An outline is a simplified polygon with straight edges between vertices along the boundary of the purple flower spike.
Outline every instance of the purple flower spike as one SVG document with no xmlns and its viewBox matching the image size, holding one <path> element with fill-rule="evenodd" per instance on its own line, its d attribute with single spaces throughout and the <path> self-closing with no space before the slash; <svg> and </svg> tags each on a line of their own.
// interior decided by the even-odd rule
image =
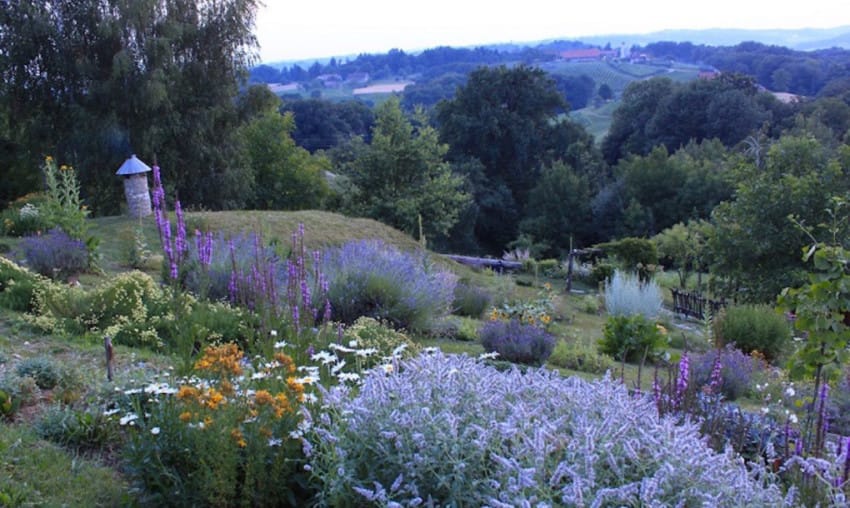
<svg viewBox="0 0 850 508">
<path fill-rule="evenodd" d="M 679 363 L 679 375 L 677 379 L 674 401 L 674 405 L 677 409 L 681 405 L 688 387 L 689 371 L 689 360 L 686 352 L 684 352 Z"/>
</svg>

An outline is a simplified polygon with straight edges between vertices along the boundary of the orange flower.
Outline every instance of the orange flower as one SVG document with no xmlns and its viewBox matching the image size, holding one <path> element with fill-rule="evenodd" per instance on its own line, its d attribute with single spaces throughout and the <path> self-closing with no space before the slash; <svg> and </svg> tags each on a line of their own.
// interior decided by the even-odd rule
<svg viewBox="0 0 850 508">
<path fill-rule="evenodd" d="M 185 423 L 191 420 L 192 418 L 192 413 L 188 411 L 185 411 L 179 415 L 179 419 L 183 422 Z"/>
<path fill-rule="evenodd" d="M 275 353 L 274 357 L 281 365 L 281 366 L 287 370 L 289 374 L 295 373 L 296 369 L 295 364 L 293 360 L 290 356 L 283 353 Z"/>
<path fill-rule="evenodd" d="M 206 395 L 206 404 L 209 408 L 214 410 L 217 409 L 220 404 L 227 403 L 222 393 L 211 387 Z"/>
<path fill-rule="evenodd" d="M 205 349 L 204 354 L 195 364 L 194 368 L 198 370 L 204 370 L 225 377 L 232 374 L 238 376 L 243 372 L 240 363 L 243 357 L 242 351 L 233 343 L 229 343 L 221 346 L 209 346 Z"/>
<path fill-rule="evenodd" d="M 243 448 L 247 446 L 247 444 L 242 433 L 240 429 L 234 428 L 231 432 L 231 436 L 236 442 L 239 447 Z"/>
<path fill-rule="evenodd" d="M 295 377 L 287 377 L 287 385 L 290 390 L 295 393 L 299 395 L 303 394 L 304 390 L 304 385 L 296 381 Z"/>
<path fill-rule="evenodd" d="M 275 416 L 280 419 L 283 415 L 283 414 L 292 410 L 289 400 L 286 394 L 281 392 L 275 396 Z"/>
<path fill-rule="evenodd" d="M 259 405 L 268 405 L 274 403 L 274 397 L 266 390 L 258 390 L 255 394 L 255 402 Z"/>
<path fill-rule="evenodd" d="M 198 389 L 192 386 L 184 385 L 180 387 L 176 397 L 181 400 L 185 399 L 192 400 L 198 400 L 200 395 Z"/>
</svg>

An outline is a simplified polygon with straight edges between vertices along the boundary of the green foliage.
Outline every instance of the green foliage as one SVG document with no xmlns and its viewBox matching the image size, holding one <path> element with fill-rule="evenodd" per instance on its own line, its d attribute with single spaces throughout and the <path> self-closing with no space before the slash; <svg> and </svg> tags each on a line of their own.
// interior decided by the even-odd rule
<svg viewBox="0 0 850 508">
<path fill-rule="evenodd" d="M 576 341 L 563 340 L 559 340 L 555 346 L 552 355 L 548 358 L 548 363 L 555 366 L 581 372 L 586 372 L 596 374 L 603 374 L 615 368 L 615 364 L 611 357 L 607 355 L 599 353 L 596 348 L 591 345 Z"/>
<path fill-rule="evenodd" d="M 60 445 L 82 451 L 94 450 L 116 443 L 119 439 L 116 427 L 113 422 L 103 415 L 103 411 L 96 407 L 85 410 L 79 410 L 66 406 L 51 406 L 34 425 L 35 432 L 42 438 Z"/>
<path fill-rule="evenodd" d="M 111 468 L 77 453 L 69 452 L 56 445 L 43 440 L 27 425 L 7 424 L 0 421 L 0 469 L 3 473 L 0 477 L 0 505 L 12 507 L 37 505 L 42 506 L 128 506 L 134 504 L 136 497 L 131 495 L 126 481 Z"/>
<path fill-rule="evenodd" d="M 785 317 L 777 312 L 771 307 L 764 305 L 741 305 L 728 307 L 719 315 L 715 319 L 717 339 L 721 344 L 734 344 L 738 349 L 748 354 L 758 350 L 768 361 L 773 361 L 780 357 L 787 350 L 791 336 L 791 330 Z"/>
<path fill-rule="evenodd" d="M 0 388 L 0 417 L 11 419 L 15 414 L 19 405 L 19 401 L 16 400 L 11 393 Z"/>
<path fill-rule="evenodd" d="M 603 327 L 603 338 L 599 340 L 599 351 L 611 356 L 618 360 L 631 362 L 642 361 L 646 359 L 654 359 L 667 344 L 665 335 L 657 325 L 640 314 L 629 315 L 610 316 Z"/>
<path fill-rule="evenodd" d="M 663 263 L 676 269 L 680 288 L 686 289 L 689 276 L 695 271 L 700 271 L 706 268 L 707 248 L 708 240 L 712 231 L 711 225 L 704 221 L 690 221 L 686 224 L 678 223 L 664 230 L 652 238 L 657 248 L 658 254 Z"/>
<path fill-rule="evenodd" d="M 246 368 L 241 351 L 231 345 L 206 349 L 195 365 L 193 381 L 185 380 L 178 393 L 143 394 L 122 418 L 133 423 L 124 453 L 130 479 L 140 488 L 140 502 L 144 504 L 182 506 L 238 505 L 257 506 L 300 506 L 306 498 L 306 484 L 300 440 L 291 438 L 301 420 L 300 409 L 304 386 L 293 378 L 296 367 L 288 356 L 280 353 Z M 244 368 L 250 369 L 244 380 L 236 381 Z M 152 396 L 156 403 L 146 403 Z"/>
<path fill-rule="evenodd" d="M 596 246 L 602 249 L 620 265 L 620 267 L 628 271 L 636 271 L 641 280 L 645 281 L 649 279 L 655 268 L 658 263 L 658 253 L 655 245 L 650 239 L 628 237 L 620 240 L 599 244 Z"/>
<path fill-rule="evenodd" d="M 89 213 L 80 196 L 80 186 L 76 176 L 76 172 L 72 167 L 65 165 L 58 166 L 53 157 L 47 156 L 43 166 L 43 173 L 46 185 L 45 200 L 40 210 L 45 222 L 51 227 L 59 227 L 72 238 L 87 243 L 91 241 L 88 236 L 86 219 Z"/>
<path fill-rule="evenodd" d="M 420 220 L 425 237 L 444 236 L 458 220 L 460 213 L 468 204 L 470 196 L 463 190 L 464 178 L 454 174 L 444 157 L 449 147 L 439 142 L 436 130 L 429 126 L 423 112 L 417 111 L 412 124 L 402 113 L 398 99 L 393 98 L 378 106 L 370 145 L 353 163 L 353 170 L 350 177 L 357 190 L 352 200 L 352 211 L 381 221 L 412 235 L 419 230 Z"/>
<path fill-rule="evenodd" d="M 349 363 L 356 363 L 360 372 L 364 371 L 394 356 L 408 358 L 416 355 L 421 351 L 421 347 L 410 339 L 405 333 L 395 330 L 387 323 L 368 317 L 361 317 L 343 331 L 343 344 L 351 348 L 356 348 L 360 350 L 376 350 L 373 354 L 366 356 L 352 355 Z M 340 355 L 341 350 L 337 349 L 335 354 Z"/>
<path fill-rule="evenodd" d="M 4 210 L 0 214 L 0 231 L 3 235 L 10 236 L 23 236 L 35 233 L 49 229 L 49 225 L 40 209 L 44 201 L 44 196 L 41 194 L 29 194 L 15 200 Z"/>
<path fill-rule="evenodd" d="M 39 2 L 16 2 L 6 5 L 0 24 L 0 47 L 4 47 L 4 68 L 8 69 L 0 97 L 0 106 L 15 122 L 3 118 L 4 145 L 11 148 L 4 156 L 2 181 L 20 176 L 29 186 L 38 186 L 39 179 L 26 170 L 40 154 L 57 152 L 57 157 L 75 163 L 83 195 L 98 205 L 98 213 L 116 213 L 124 198 L 113 174 L 132 148 L 143 158 L 156 156 L 160 165 L 168 171 L 184 206 L 231 207 L 244 203 L 248 188 L 235 137 L 238 120 L 235 100 L 239 84 L 255 56 L 256 40 L 252 32 L 258 2 L 230 0 L 223 2 L 190 1 L 178 8 L 168 1 L 102 3 L 96 0 L 83 0 L 72 5 L 62 0 L 47 0 Z M 39 79 L 33 80 L 32 62 L 37 62 Z"/>
<path fill-rule="evenodd" d="M 790 373 L 796 377 L 815 377 L 819 382 L 822 378 L 833 379 L 839 374 L 841 366 L 846 365 L 850 358 L 847 346 L 850 310 L 850 256 L 845 248 L 834 245 L 815 244 L 805 257 L 812 260 L 814 270 L 809 276 L 808 284 L 798 288 L 786 288 L 778 301 L 783 308 L 796 314 L 794 328 L 807 333 L 806 339 L 796 347 L 790 362 Z"/>
<path fill-rule="evenodd" d="M 586 177 L 581 175 L 561 161 L 557 161 L 550 166 L 544 167 L 536 184 L 530 191 L 525 217 L 519 225 L 520 232 L 527 235 L 543 247 L 541 254 L 549 256 L 559 255 L 564 251 L 568 250 L 573 240 L 578 245 L 586 244 L 593 240 L 591 227 L 590 186 Z"/>
<path fill-rule="evenodd" d="M 556 120 L 556 115 L 566 109 L 566 105 L 554 82 L 540 69 L 520 65 L 513 67 L 481 67 L 470 73 L 465 85 L 458 88 L 454 98 L 440 103 L 437 108 L 437 119 L 440 126 L 440 139 L 450 144 L 449 159 L 462 168 L 470 183 L 475 204 L 470 221 L 473 226 L 474 239 L 488 252 L 499 252 L 519 234 L 518 226 L 530 201 L 530 193 L 538 181 L 542 167 L 561 159 L 580 175 L 602 176 L 606 174 L 589 135 L 572 122 Z"/>
<path fill-rule="evenodd" d="M 24 268 L 5 258 L 0 255 L 0 307 L 20 312 L 26 312 L 31 311 L 35 303 L 35 296 L 39 289 L 49 284 L 47 279 Z"/>
<path fill-rule="evenodd" d="M 34 379 L 37 386 L 41 389 L 49 390 L 55 388 L 60 382 L 62 375 L 61 368 L 52 360 L 46 357 L 36 357 L 22 360 L 17 366 L 15 372 L 20 378 L 29 377 Z"/>
<path fill-rule="evenodd" d="M 326 158 L 312 155 L 304 149 L 296 145 L 291 136 L 296 124 L 292 113 L 282 115 L 274 108 L 257 116 L 239 130 L 239 134 L 253 177 L 253 199 L 249 200 L 249 206 L 260 209 L 278 209 L 289 210 L 321 208 L 329 192 L 328 184 L 325 178 L 325 172 L 330 170 L 330 163 Z"/>
<path fill-rule="evenodd" d="M 785 136 L 770 147 L 762 166 L 742 162 L 736 169 L 736 199 L 719 204 L 712 215 L 716 227 L 709 243 L 712 259 L 711 272 L 720 277 L 717 291 L 753 303 L 771 303 L 784 287 L 799 287 L 806 282 L 806 268 L 799 254 L 799 246 L 811 243 L 809 234 L 815 238 L 828 237 L 831 220 L 827 211 L 832 207 L 831 196 L 840 196 L 850 191 L 850 180 L 846 176 L 846 167 L 814 138 Z M 848 223 L 842 223 L 837 238 L 848 238 Z M 794 221 L 810 229 L 810 233 L 801 230 Z"/>
<path fill-rule="evenodd" d="M 473 318 L 480 318 L 490 305 L 492 304 L 493 296 L 488 290 L 473 284 L 467 281 L 459 281 L 455 287 L 454 294 L 454 299 L 452 304 L 453 314 L 460 316 L 465 316 Z"/>
<path fill-rule="evenodd" d="M 597 285 L 607 283 L 614 275 L 616 271 L 616 265 L 599 262 L 594 264 L 591 270 L 591 277 Z"/>
</svg>

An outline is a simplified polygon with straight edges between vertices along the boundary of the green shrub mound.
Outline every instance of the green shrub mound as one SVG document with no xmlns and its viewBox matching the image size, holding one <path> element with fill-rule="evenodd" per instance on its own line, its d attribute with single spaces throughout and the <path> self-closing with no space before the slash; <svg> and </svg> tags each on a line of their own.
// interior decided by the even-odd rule
<svg viewBox="0 0 850 508">
<path fill-rule="evenodd" d="M 786 349 L 791 339 L 791 329 L 785 318 L 771 307 L 764 305 L 741 305 L 728 308 L 718 316 L 717 332 L 719 340 L 724 344 L 733 344 L 743 352 L 748 354 L 754 351 L 760 352 L 769 361 L 775 361 Z"/>
<path fill-rule="evenodd" d="M 313 412 L 309 463 L 315 478 L 321 481 L 318 504 L 330 506 L 699 506 L 781 506 L 783 501 L 776 485 L 764 486 L 731 451 L 720 455 L 706 445 L 694 424 L 677 425 L 673 419 L 660 417 L 650 399 L 631 397 L 623 385 L 607 378 L 593 382 L 563 377 L 545 369 L 530 369 L 524 374 L 515 368 L 504 373 L 466 356 L 433 354 L 402 362 L 391 374 L 377 368 L 369 373 L 358 390 L 338 386 L 324 394 L 324 405 Z"/>
</svg>

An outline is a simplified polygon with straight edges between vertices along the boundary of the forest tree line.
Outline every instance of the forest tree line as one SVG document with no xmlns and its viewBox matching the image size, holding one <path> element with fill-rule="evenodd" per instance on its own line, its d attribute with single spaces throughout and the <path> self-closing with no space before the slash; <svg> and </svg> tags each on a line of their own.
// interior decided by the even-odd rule
<svg viewBox="0 0 850 508">
<path fill-rule="evenodd" d="M 5 2 L 0 20 L 0 168 L 4 203 L 41 187 L 40 161 L 46 153 L 77 168 L 86 201 L 97 215 L 118 214 L 123 200 L 115 170 L 131 152 L 164 168 L 170 200 L 177 196 L 188 209 L 324 209 L 380 220 L 415 236 L 424 235 L 431 249 L 497 255 L 507 249 L 528 248 L 537 256 L 558 257 L 566 250 L 629 237 L 685 237 L 692 252 L 669 257 L 668 262 L 719 273 L 730 292 L 746 289 L 745 298 L 762 301 L 804 276 L 799 251 L 810 239 L 788 216 L 824 235 L 834 200 L 850 192 L 850 80 L 832 70 L 816 96 L 788 105 L 761 89 L 757 75 L 726 71 L 715 79 L 678 83 L 662 77 L 631 83 L 623 94 L 608 135 L 598 145 L 583 127 L 562 114 L 571 108 L 561 84 L 535 65 L 473 62 L 448 97 L 427 108 L 395 97 L 374 108 L 355 102 L 332 103 L 316 99 L 282 102 L 263 85 L 247 86 L 249 71 L 255 62 L 256 42 L 251 32 L 257 5 L 251 1 L 158 0 L 144 3 L 91 0 L 77 1 Z M 397 52 L 385 57 L 404 67 L 410 56 Z M 491 58 L 495 50 L 461 50 Z"/>
</svg>

